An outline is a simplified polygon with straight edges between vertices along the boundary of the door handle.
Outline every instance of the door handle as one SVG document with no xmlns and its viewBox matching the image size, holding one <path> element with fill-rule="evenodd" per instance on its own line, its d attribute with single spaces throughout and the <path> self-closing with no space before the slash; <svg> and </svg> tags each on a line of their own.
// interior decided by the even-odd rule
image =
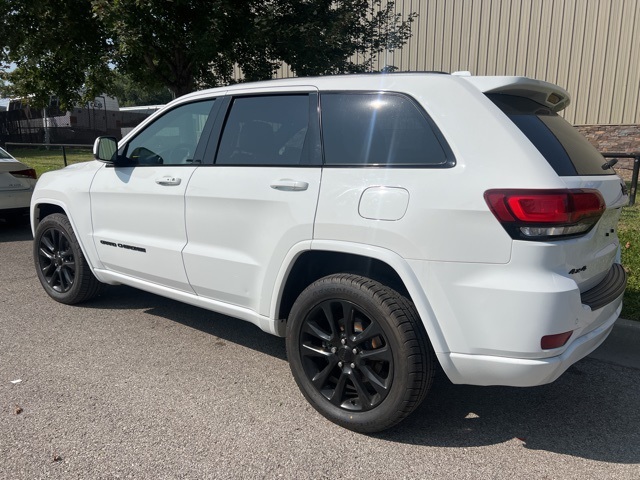
<svg viewBox="0 0 640 480">
<path fill-rule="evenodd" d="M 181 178 L 168 176 L 164 176 L 164 177 L 157 179 L 156 178 L 156 183 L 163 186 L 172 186 L 179 185 L 181 182 Z"/>
<path fill-rule="evenodd" d="M 298 181 L 290 179 L 281 179 L 273 182 L 270 186 L 274 189 L 284 191 L 303 191 L 308 189 L 309 183 L 302 181 Z"/>
</svg>

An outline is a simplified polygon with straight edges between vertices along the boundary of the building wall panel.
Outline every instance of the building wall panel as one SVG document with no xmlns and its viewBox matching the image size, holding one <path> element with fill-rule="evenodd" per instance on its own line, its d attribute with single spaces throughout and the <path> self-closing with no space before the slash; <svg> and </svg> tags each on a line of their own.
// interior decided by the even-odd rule
<svg viewBox="0 0 640 480">
<path fill-rule="evenodd" d="M 639 101 L 640 79 L 640 0 L 397 0 L 396 10 L 405 14 L 414 10 L 420 15 L 413 25 L 413 37 L 401 52 L 394 52 L 392 57 L 381 56 L 402 70 L 441 70 L 445 71 L 468 70 L 477 75 L 525 75 L 558 84 L 572 93 L 572 103 L 563 115 L 574 124 L 621 124 L 640 123 Z"/>
</svg>

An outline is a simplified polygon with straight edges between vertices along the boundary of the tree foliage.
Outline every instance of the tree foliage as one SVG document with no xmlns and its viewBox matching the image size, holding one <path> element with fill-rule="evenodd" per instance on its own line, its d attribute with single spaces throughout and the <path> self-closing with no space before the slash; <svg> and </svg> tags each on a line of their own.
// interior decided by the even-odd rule
<svg viewBox="0 0 640 480">
<path fill-rule="evenodd" d="M 172 93 L 167 87 L 163 86 L 158 87 L 145 85 L 132 81 L 130 77 L 122 74 L 114 70 L 113 85 L 109 93 L 117 98 L 121 107 L 153 105 L 161 105 L 167 103 L 172 100 Z"/>
<path fill-rule="evenodd" d="M 3 68 L 2 79 L 11 83 L 5 90 L 6 95 L 28 97 L 34 105 L 47 104 L 51 95 L 58 95 L 63 104 L 75 104 L 82 97 L 81 86 L 88 97 L 102 93 L 110 86 L 111 72 L 108 64 L 112 49 L 104 23 L 94 15 L 91 2 L 87 0 L 50 0 L 26 1 L 5 0 L 0 3 L 0 37 L 6 43 L 0 55 L 0 62 Z M 6 73 L 8 63 L 17 65 L 14 71 Z"/>
<path fill-rule="evenodd" d="M 17 68 L 1 75 L 9 84 L 4 91 L 15 96 L 30 96 L 33 103 L 45 104 L 50 95 L 55 95 L 67 106 L 102 92 L 113 93 L 117 86 L 114 68 L 143 89 L 157 91 L 167 87 L 175 97 L 200 88 L 222 85 L 233 81 L 234 65 L 239 66 L 246 80 L 270 79 L 284 61 L 288 64 L 295 74 L 303 76 L 372 70 L 380 52 L 401 48 L 411 34 L 410 29 L 415 13 L 402 18 L 392 1 L 374 0 L 41 0 L 4 0 L 0 7 L 0 32 L 6 45 L 0 56 L 0 63 L 5 66 L 13 62 Z"/>
</svg>

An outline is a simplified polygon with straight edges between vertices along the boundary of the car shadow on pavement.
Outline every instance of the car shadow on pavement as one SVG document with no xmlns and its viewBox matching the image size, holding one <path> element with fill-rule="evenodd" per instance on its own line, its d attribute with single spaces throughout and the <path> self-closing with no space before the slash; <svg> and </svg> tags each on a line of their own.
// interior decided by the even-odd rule
<svg viewBox="0 0 640 480">
<path fill-rule="evenodd" d="M 10 223 L 6 223 L 4 220 L 0 219 L 0 243 L 11 242 L 25 241 L 32 240 L 33 238 L 29 224 L 24 223 L 20 225 L 15 225 Z"/>
<path fill-rule="evenodd" d="M 520 448 L 553 452 L 583 458 L 614 463 L 635 464 L 640 462 L 640 409 L 637 404 L 640 393 L 640 371 L 587 358 L 572 367 L 554 383 L 534 388 L 478 387 L 451 384 L 440 370 L 426 400 L 409 418 L 390 430 L 371 436 L 386 441 L 435 447 L 468 448 L 512 442 Z M 105 309 L 143 309 L 146 313 L 179 323 L 244 347 L 286 360 L 285 342 L 281 339 L 264 332 L 252 324 L 128 287 L 107 287 L 97 299 L 77 307 Z"/>
<path fill-rule="evenodd" d="M 577 363 L 555 382 L 544 386 L 528 388 L 498 387 L 479 387 L 451 384 L 441 372 L 425 402 L 406 420 L 393 429 L 375 436 L 389 441 L 437 447 L 468 448 L 514 441 L 526 449 L 548 451 L 588 459 L 613 463 L 640 464 L 640 410 L 637 405 L 640 394 L 640 371 L 608 364 L 588 358 Z"/>
<path fill-rule="evenodd" d="M 251 323 L 186 304 L 126 286 L 105 286 L 100 296 L 91 301 L 76 306 L 81 308 L 130 309 L 144 309 L 145 313 L 170 320 L 237 344 L 269 355 L 286 361 L 286 353 L 284 340 L 264 332 Z"/>
</svg>

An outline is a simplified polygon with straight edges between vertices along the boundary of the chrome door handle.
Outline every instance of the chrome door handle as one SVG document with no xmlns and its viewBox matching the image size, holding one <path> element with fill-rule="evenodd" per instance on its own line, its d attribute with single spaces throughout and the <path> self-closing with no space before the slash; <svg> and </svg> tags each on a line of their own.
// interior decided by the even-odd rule
<svg viewBox="0 0 640 480">
<path fill-rule="evenodd" d="M 156 183 L 160 185 L 167 186 L 172 186 L 179 185 L 181 182 L 181 178 L 168 176 L 167 176 L 157 179 L 156 178 Z"/>
<path fill-rule="evenodd" d="M 303 191 L 308 189 L 309 183 L 302 181 L 298 181 L 290 179 L 281 179 L 273 182 L 270 186 L 274 189 L 284 191 Z"/>
</svg>

